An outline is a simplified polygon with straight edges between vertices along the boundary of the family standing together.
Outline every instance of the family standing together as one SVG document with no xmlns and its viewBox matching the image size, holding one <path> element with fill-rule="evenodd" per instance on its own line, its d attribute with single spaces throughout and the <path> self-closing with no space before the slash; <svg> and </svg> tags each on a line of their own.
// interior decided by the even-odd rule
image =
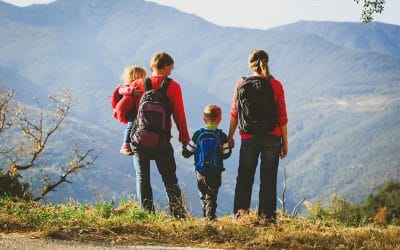
<svg viewBox="0 0 400 250">
<path fill-rule="evenodd" d="M 255 172 L 258 165 L 260 165 L 260 183 L 258 213 L 259 218 L 273 223 L 276 219 L 276 191 L 279 160 L 287 155 L 288 149 L 286 104 L 282 84 L 270 74 L 268 65 L 269 57 L 264 50 L 254 50 L 250 53 L 248 61 L 253 76 L 244 77 L 238 80 L 233 91 L 232 105 L 230 111 L 230 126 L 227 136 L 218 126 L 222 119 L 222 110 L 217 104 L 208 104 L 203 111 L 204 127 L 200 128 L 190 138 L 187 126 L 185 111 L 180 84 L 169 77 L 173 69 L 174 59 L 165 52 L 159 52 L 153 55 L 150 63 L 151 75 L 146 78 L 146 71 L 143 67 L 131 66 L 126 68 L 122 77 L 123 83 L 114 90 L 111 100 L 115 118 L 127 125 L 120 153 L 133 156 L 133 163 L 136 173 L 136 181 L 137 199 L 143 210 L 155 212 L 150 177 L 150 161 L 154 160 L 163 182 L 168 196 L 171 216 L 184 219 L 187 215 L 177 177 L 174 151 L 170 142 L 171 136 L 172 116 L 179 132 L 179 141 L 182 145 L 182 156 L 186 158 L 194 156 L 195 173 L 204 217 L 211 220 L 216 219 L 217 195 L 222 182 L 223 160 L 229 157 L 235 144 L 233 137 L 238 126 L 241 139 L 239 162 L 235 191 L 233 211 L 236 219 L 249 211 Z"/>
</svg>

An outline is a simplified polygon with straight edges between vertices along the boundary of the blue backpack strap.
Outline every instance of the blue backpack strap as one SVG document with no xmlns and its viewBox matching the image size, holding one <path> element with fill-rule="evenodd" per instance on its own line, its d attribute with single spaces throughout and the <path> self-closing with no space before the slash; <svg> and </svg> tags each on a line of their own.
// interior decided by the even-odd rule
<svg viewBox="0 0 400 250">
<path fill-rule="evenodd" d="M 145 85 L 145 91 L 149 91 L 149 90 L 153 89 L 151 81 L 152 80 L 148 77 L 146 77 L 144 81 Z"/>
</svg>

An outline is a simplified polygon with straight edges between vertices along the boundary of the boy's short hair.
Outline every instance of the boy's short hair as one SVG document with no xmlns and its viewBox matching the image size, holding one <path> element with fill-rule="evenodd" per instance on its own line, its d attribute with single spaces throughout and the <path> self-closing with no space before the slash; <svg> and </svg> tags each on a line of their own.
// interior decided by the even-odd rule
<svg viewBox="0 0 400 250">
<path fill-rule="evenodd" d="M 221 109 L 218 105 L 214 104 L 210 104 L 206 106 L 203 111 L 204 118 L 208 121 L 213 122 L 217 120 L 217 119 L 221 117 L 222 113 Z"/>
<path fill-rule="evenodd" d="M 154 69 L 162 69 L 166 66 L 169 66 L 174 64 L 174 60 L 173 59 L 170 55 L 163 51 L 161 51 L 157 53 L 153 55 L 153 56 L 150 63 L 150 68 L 153 72 Z"/>
</svg>

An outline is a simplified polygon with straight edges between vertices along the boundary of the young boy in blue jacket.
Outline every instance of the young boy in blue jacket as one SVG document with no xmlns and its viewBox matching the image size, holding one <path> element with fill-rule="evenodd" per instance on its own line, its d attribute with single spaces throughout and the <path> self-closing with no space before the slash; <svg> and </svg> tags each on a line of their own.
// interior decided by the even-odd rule
<svg viewBox="0 0 400 250">
<path fill-rule="evenodd" d="M 227 135 L 218 128 L 218 126 L 222 118 L 222 112 L 220 106 L 212 104 L 206 106 L 203 112 L 203 118 L 205 123 L 205 127 L 198 130 L 194 133 L 191 140 L 187 146 L 183 148 L 182 154 L 186 159 L 193 155 L 194 155 L 196 175 L 200 198 L 201 205 L 203 210 L 203 216 L 209 220 L 216 220 L 217 196 L 221 183 L 221 179 L 222 171 L 224 171 L 223 160 L 229 157 L 232 151 L 228 144 Z"/>
</svg>

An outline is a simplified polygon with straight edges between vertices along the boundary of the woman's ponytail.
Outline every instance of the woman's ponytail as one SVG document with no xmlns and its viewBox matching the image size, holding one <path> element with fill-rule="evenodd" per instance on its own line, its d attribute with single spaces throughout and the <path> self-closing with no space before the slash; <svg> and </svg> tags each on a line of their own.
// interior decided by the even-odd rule
<svg viewBox="0 0 400 250">
<path fill-rule="evenodd" d="M 268 76 L 270 75 L 268 63 L 269 57 L 267 53 L 265 51 L 261 50 L 252 50 L 249 56 L 249 66 L 252 71 L 262 75 Z"/>
</svg>

